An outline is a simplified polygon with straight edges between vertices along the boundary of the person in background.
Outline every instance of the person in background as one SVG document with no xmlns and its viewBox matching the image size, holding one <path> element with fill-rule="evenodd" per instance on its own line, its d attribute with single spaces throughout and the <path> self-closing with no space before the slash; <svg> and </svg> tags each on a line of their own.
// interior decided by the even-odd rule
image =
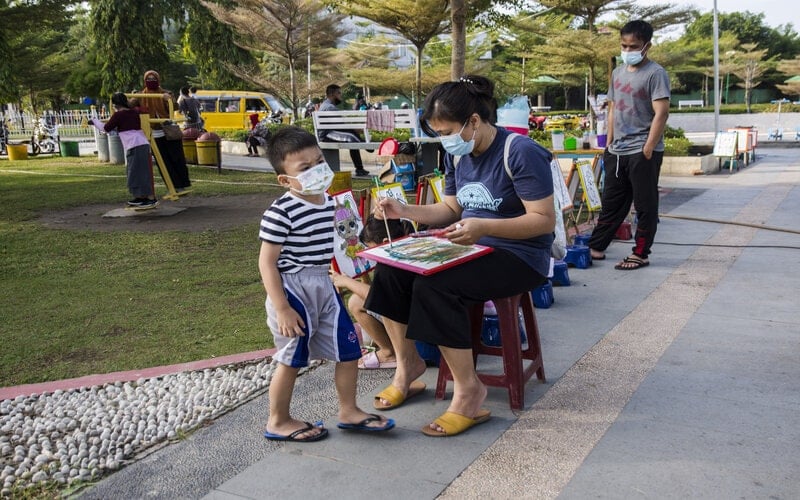
<svg viewBox="0 0 800 500">
<path fill-rule="evenodd" d="M 665 69 L 648 58 L 647 54 L 652 45 L 653 27 L 645 21 L 637 20 L 625 24 L 620 31 L 622 65 L 614 69 L 607 99 L 609 117 L 608 146 L 604 154 L 605 177 L 601 212 L 588 244 L 593 260 L 605 260 L 605 252 L 620 225 L 629 213 L 633 202 L 638 220 L 631 254 L 614 266 L 618 270 L 635 270 L 649 265 L 649 256 L 657 229 L 659 200 L 658 182 L 664 151 L 663 135 L 669 113 L 670 93 L 670 79 Z"/>
<path fill-rule="evenodd" d="M 318 131 L 318 139 L 323 142 L 336 142 L 353 143 L 364 142 L 360 136 L 360 132 L 355 132 L 351 130 L 344 131 L 334 130 L 322 130 Z M 342 102 L 342 97 L 341 86 L 334 84 L 330 84 L 326 89 L 326 98 L 320 106 L 318 111 L 337 111 L 339 106 Z M 355 176 L 364 177 L 369 177 L 370 173 L 364 168 L 359 149 L 349 149 L 351 159 L 355 168 Z"/>
<path fill-rule="evenodd" d="M 248 134 L 246 141 L 248 152 L 247 157 L 260 157 L 258 146 L 266 147 L 267 142 L 271 135 L 271 132 L 269 128 L 270 120 L 267 115 L 262 121 L 258 120 L 258 113 L 253 113 L 248 116 L 251 123 L 251 129 Z"/>
<path fill-rule="evenodd" d="M 141 128 L 139 112 L 131 108 L 125 94 L 119 92 L 112 95 L 111 102 L 114 108 L 114 112 L 105 124 L 97 119 L 89 119 L 89 123 L 100 131 L 106 133 L 117 130 L 125 152 L 126 164 L 127 186 L 133 199 L 127 202 L 129 206 L 143 209 L 157 207 L 157 202 L 154 192 L 152 169 L 150 161 L 150 143 Z"/>
<path fill-rule="evenodd" d="M 185 118 L 184 128 L 192 128 L 200 130 L 203 130 L 204 124 L 201 114 L 199 101 L 190 95 L 190 87 L 185 86 L 180 89 L 180 94 L 178 101 L 179 109 Z"/>
<path fill-rule="evenodd" d="M 173 184 L 177 192 L 183 192 L 189 189 L 191 184 L 182 146 L 182 141 L 170 141 L 166 139 L 160 123 L 151 123 L 151 132 Z M 149 114 L 151 119 L 171 120 L 172 118 L 169 114 L 169 101 L 173 99 L 172 94 L 161 87 L 159 74 L 153 70 L 148 70 L 144 75 L 144 81 L 145 87 L 139 93 L 151 94 L 155 96 L 138 99 L 139 112 Z"/>
<path fill-rule="evenodd" d="M 414 340 L 437 345 L 453 374 L 454 386 L 453 397 L 446 412 L 422 429 L 423 434 L 436 437 L 454 436 L 488 420 L 491 412 L 482 407 L 488 392 L 475 370 L 468 314 L 469 307 L 496 298 L 526 293 L 544 283 L 549 272 L 555 217 L 551 166 L 552 154 L 527 136 L 514 136 L 508 145 L 507 166 L 504 152 L 510 131 L 495 126 L 497 106 L 492 80 L 476 75 L 467 75 L 457 81 L 438 84 L 426 97 L 420 124 L 428 135 L 439 138 L 444 149 L 445 195 L 441 202 L 424 205 L 403 204 L 395 199 L 385 198 L 377 202 L 374 213 L 379 218 L 412 220 L 447 232 L 442 236 L 460 245 L 479 244 L 493 248 L 493 252 L 427 276 L 378 263 L 365 305 L 365 309 L 381 315 L 395 351 L 397 366 L 392 383 L 375 396 L 373 406 L 381 411 L 396 408 L 425 389 L 425 384 L 417 379 L 426 371 L 426 364 L 417 352 Z"/>
<path fill-rule="evenodd" d="M 355 104 L 354 102 L 352 110 L 359 110 L 363 111 L 368 109 L 368 105 L 363 95 L 364 94 L 359 93 L 358 95 L 357 93 Z"/>
<path fill-rule="evenodd" d="M 357 364 L 361 351 L 355 328 L 340 297 L 327 274 L 334 252 L 334 199 L 326 192 L 334 175 L 326 163 L 315 136 L 298 127 L 291 126 L 277 130 L 268 144 L 269 161 L 275 170 L 278 183 L 288 190 L 263 213 L 259 233 L 261 243 L 258 266 L 266 294 L 267 321 L 277 352 L 273 355 L 277 365 L 269 389 L 269 417 L 264 435 L 267 440 L 307 442 L 323 439 L 328 433 L 321 423 L 313 424 L 295 419 L 290 414 L 291 398 L 299 369 L 308 365 L 309 359 L 328 359 L 335 362 L 334 381 L 339 404 L 338 428 L 368 433 L 391 430 L 395 425 L 394 420 L 363 412 L 356 403 L 358 369 Z"/>
<path fill-rule="evenodd" d="M 354 317 L 361 328 L 362 334 L 368 336 L 376 345 L 378 349 L 367 349 L 359 361 L 359 369 L 373 369 L 396 368 L 396 361 L 391 340 L 384 326 L 381 316 L 364 309 L 364 304 L 370 288 L 368 281 L 350 277 L 331 270 L 331 277 L 337 289 L 348 289 L 351 293 L 347 303 L 348 309 Z M 390 220 L 384 221 L 370 214 L 365 221 L 359 239 L 368 247 L 374 247 L 389 241 L 389 237 L 395 239 L 409 234 L 413 230 L 413 226 L 407 221 L 399 220 Z M 387 225 L 390 230 L 387 234 Z"/>
</svg>

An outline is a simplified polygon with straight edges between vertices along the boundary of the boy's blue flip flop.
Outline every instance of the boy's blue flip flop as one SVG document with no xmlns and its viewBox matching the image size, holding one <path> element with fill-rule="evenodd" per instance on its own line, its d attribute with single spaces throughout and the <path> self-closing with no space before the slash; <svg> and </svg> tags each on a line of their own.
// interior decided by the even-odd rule
<svg viewBox="0 0 800 500">
<path fill-rule="evenodd" d="M 337 427 L 341 429 L 362 432 L 378 432 L 387 431 L 395 427 L 395 420 L 390 418 L 385 420 L 385 424 L 381 426 L 369 426 L 370 423 L 382 420 L 380 416 L 375 414 L 369 414 L 369 417 L 355 424 L 347 423 L 338 423 Z"/>
<path fill-rule="evenodd" d="M 312 442 L 322 440 L 328 436 L 328 429 L 322 428 L 320 433 L 310 436 L 302 438 L 296 437 L 316 427 L 321 427 L 321 422 L 317 423 L 317 426 L 305 421 L 306 427 L 297 430 L 288 435 L 283 435 L 271 433 L 268 431 L 264 431 L 264 437 L 268 440 L 276 441 L 299 442 Z"/>
</svg>

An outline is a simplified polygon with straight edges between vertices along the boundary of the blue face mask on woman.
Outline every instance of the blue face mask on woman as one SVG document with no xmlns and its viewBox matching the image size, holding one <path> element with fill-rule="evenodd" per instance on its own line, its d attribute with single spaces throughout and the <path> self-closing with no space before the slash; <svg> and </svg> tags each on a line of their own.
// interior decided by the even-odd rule
<svg viewBox="0 0 800 500">
<path fill-rule="evenodd" d="M 440 137 L 440 141 L 443 148 L 449 153 L 455 156 L 461 156 L 469 154 L 473 151 L 475 143 L 474 139 L 476 130 L 473 131 L 473 138 L 469 141 L 465 141 L 461 136 L 466 125 L 470 121 L 467 121 L 459 132 L 457 133 Z"/>
</svg>

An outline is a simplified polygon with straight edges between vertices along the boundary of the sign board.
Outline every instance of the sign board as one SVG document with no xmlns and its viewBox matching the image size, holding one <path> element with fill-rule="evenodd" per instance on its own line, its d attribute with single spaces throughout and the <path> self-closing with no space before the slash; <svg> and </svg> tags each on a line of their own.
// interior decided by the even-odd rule
<svg viewBox="0 0 800 500">
<path fill-rule="evenodd" d="M 738 134 L 734 130 L 733 132 L 719 132 L 716 136 L 712 155 L 720 157 L 733 157 L 737 155 L 737 148 Z"/>
<path fill-rule="evenodd" d="M 573 199 L 568 188 L 558 161 L 557 159 L 553 159 L 550 164 L 554 190 L 554 198 L 559 202 L 561 209 L 565 211 L 573 208 Z"/>
<path fill-rule="evenodd" d="M 577 162 L 577 169 L 584 195 L 585 200 L 588 208 L 591 212 L 602 207 L 601 198 L 594 176 L 591 161 L 582 160 Z"/>
</svg>

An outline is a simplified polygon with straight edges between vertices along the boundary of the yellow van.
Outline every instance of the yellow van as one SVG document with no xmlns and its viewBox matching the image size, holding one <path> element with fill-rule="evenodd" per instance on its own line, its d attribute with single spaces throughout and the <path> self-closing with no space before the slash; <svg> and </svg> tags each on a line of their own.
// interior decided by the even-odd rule
<svg viewBox="0 0 800 500">
<path fill-rule="evenodd" d="M 223 129 L 251 129 L 250 115 L 257 112 L 260 120 L 277 111 L 282 111 L 285 118 L 289 118 L 287 111 L 274 96 L 266 93 L 244 91 L 222 90 L 198 90 L 195 97 L 199 100 L 202 117 L 205 122 L 205 130 L 212 131 Z M 175 111 L 177 119 L 182 117 L 179 111 Z"/>
</svg>

